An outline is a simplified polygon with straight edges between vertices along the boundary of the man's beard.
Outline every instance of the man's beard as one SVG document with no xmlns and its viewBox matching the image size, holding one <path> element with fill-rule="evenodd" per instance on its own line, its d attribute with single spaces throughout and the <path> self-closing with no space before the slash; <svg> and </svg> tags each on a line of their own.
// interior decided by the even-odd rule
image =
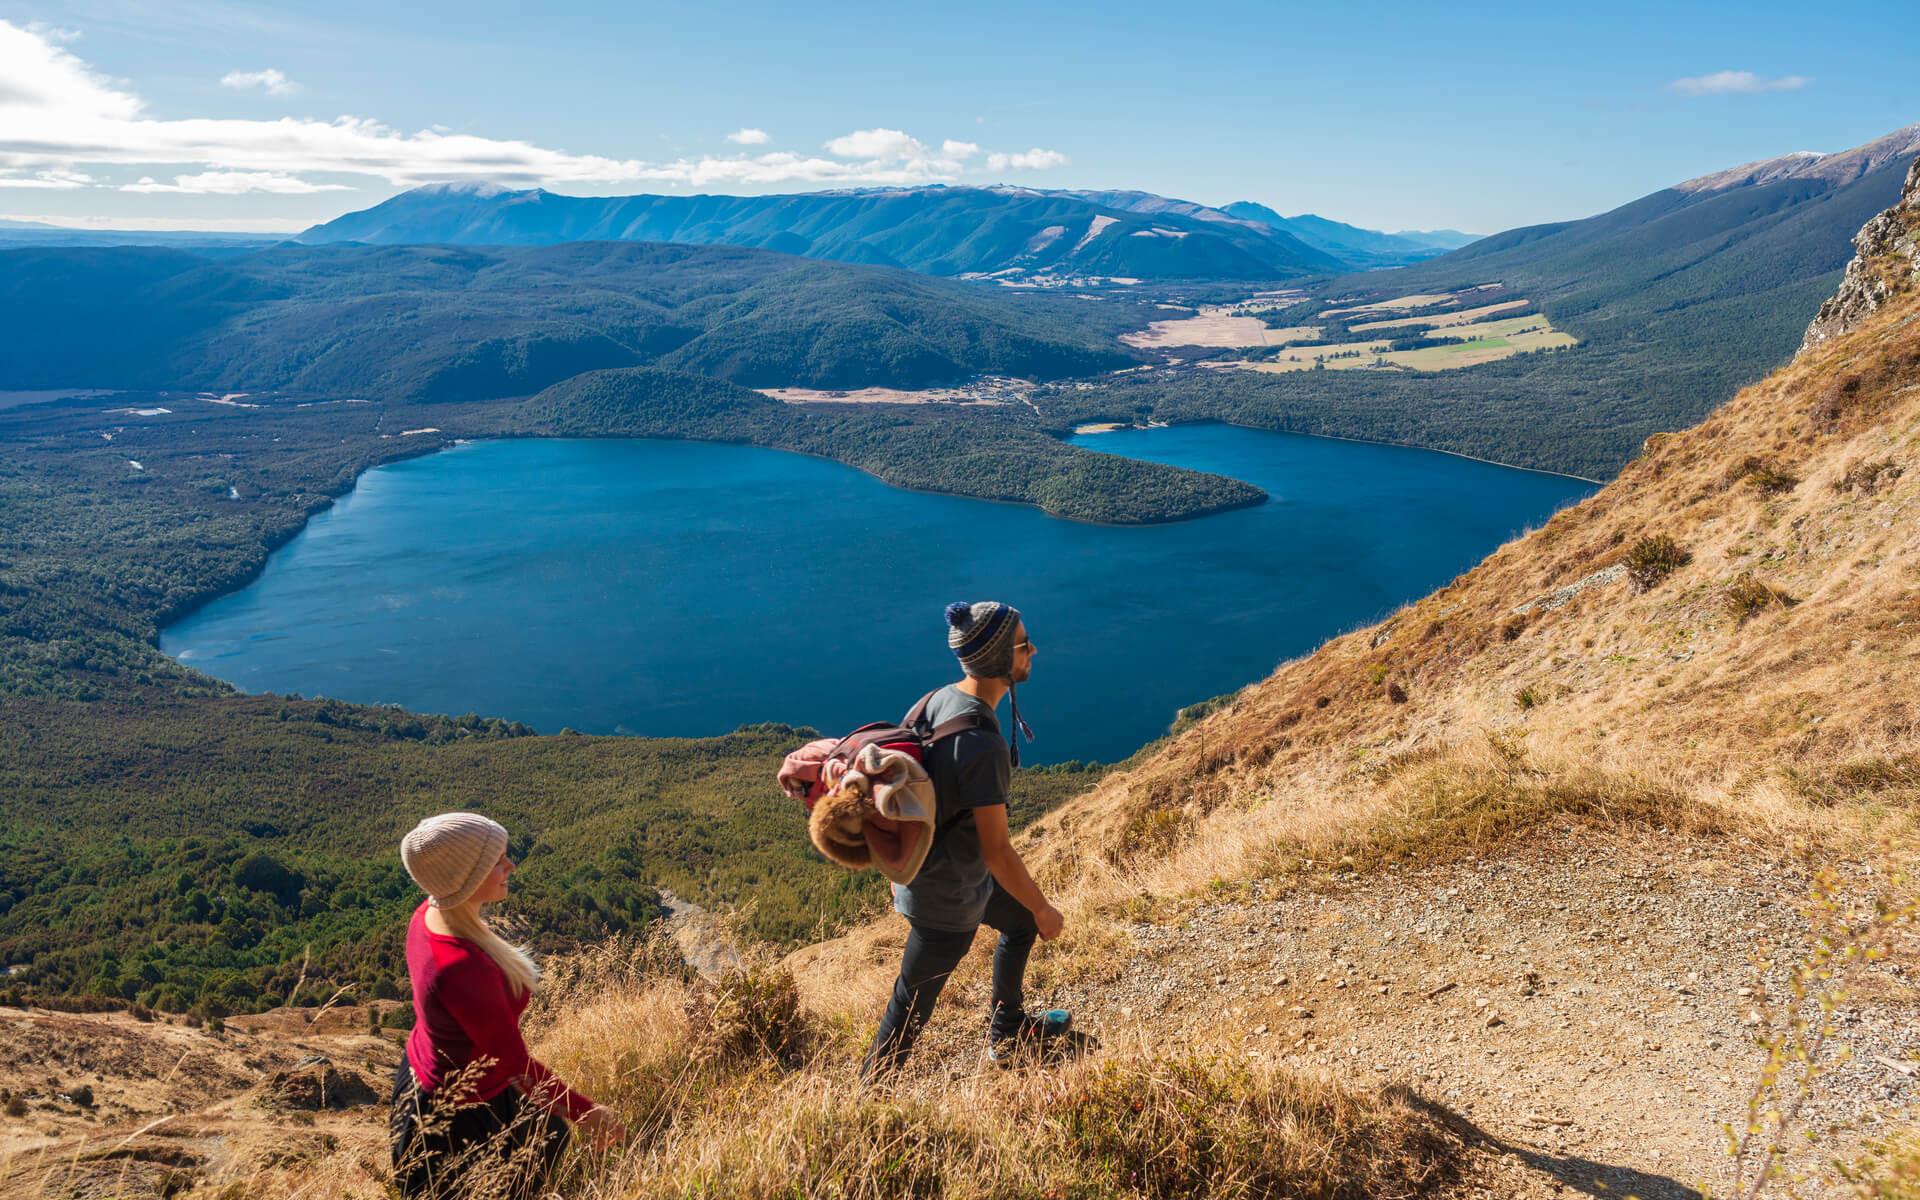
<svg viewBox="0 0 1920 1200">
<path fill-rule="evenodd" d="M 1011 682 L 1015 684 L 1027 681 L 1031 673 L 1030 665 L 1025 666 L 1015 665 L 1012 669 L 1010 676 Z"/>
</svg>

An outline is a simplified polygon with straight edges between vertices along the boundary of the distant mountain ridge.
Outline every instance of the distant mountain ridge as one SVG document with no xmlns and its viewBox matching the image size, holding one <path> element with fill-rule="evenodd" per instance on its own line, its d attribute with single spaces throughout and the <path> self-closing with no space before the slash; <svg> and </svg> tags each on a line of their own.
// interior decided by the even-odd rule
<svg viewBox="0 0 1920 1200">
<path fill-rule="evenodd" d="M 649 241 L 745 246 L 838 261 L 900 267 L 941 276 L 1063 276 L 1141 279 L 1283 279 L 1373 265 L 1327 252 L 1285 230 L 1237 219 L 1205 206 L 1138 192 L 1066 192 L 1007 187 L 878 188 L 767 196 L 671 196 L 579 197 L 465 184 L 423 186 L 305 231 L 294 240 L 305 243 L 529 245 L 588 240 Z"/>
<path fill-rule="evenodd" d="M 1237 201 L 1218 210 L 1228 216 L 1289 234 L 1305 243 L 1362 268 L 1398 266 L 1433 258 L 1478 240 L 1480 236 L 1452 230 L 1385 232 L 1366 229 L 1308 213 L 1286 218 L 1270 207 L 1251 201 Z"/>
</svg>

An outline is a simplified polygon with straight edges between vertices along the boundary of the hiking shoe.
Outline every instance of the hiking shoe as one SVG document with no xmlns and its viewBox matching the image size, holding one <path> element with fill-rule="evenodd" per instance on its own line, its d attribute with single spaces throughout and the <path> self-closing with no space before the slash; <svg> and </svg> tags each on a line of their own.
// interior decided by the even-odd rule
<svg viewBox="0 0 1920 1200">
<path fill-rule="evenodd" d="M 989 1062 L 1002 1069 L 1029 1064 L 1053 1064 L 1079 1058 L 1098 1048 L 1097 1039 L 1071 1028 L 1066 1014 L 1059 1009 L 1044 1016 L 1025 1016 L 1014 1034 L 1003 1036 L 989 1036 L 986 1055 Z"/>
</svg>

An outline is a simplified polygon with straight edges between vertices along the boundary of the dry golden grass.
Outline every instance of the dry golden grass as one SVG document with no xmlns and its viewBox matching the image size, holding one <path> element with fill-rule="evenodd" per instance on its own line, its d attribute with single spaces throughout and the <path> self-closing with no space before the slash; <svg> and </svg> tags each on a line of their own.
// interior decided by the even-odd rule
<svg viewBox="0 0 1920 1200">
<path fill-rule="evenodd" d="M 579 1152 L 560 1189 L 563 1196 L 608 1200 L 649 1197 L 1153 1196 L 1410 1197 L 1428 1195 L 1458 1176 L 1467 1144 L 1462 1131 L 1406 1092 L 1358 1092 L 1322 1080 L 1198 1059 L 1125 1056 L 1048 1071 L 953 1075 L 926 1055 L 891 1087 L 862 1089 L 854 1076 L 860 1045 L 852 1030 L 808 1019 L 803 1038 L 813 1052 L 802 1061 L 748 1047 L 719 1057 L 709 1054 L 702 1003 L 681 980 L 618 984 L 590 998 L 580 993 L 556 1010 L 553 1031 L 539 1047 L 549 1063 L 622 1113 L 640 1134 L 628 1148 L 604 1156 Z M 794 1019 L 773 971 L 739 997 L 746 1025 L 779 1025 Z"/>
</svg>

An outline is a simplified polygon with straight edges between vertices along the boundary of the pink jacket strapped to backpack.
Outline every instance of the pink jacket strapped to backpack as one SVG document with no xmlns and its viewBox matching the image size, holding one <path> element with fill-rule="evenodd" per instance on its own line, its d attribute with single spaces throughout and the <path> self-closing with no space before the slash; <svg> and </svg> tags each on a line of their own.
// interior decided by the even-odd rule
<svg viewBox="0 0 1920 1200">
<path fill-rule="evenodd" d="M 811 812 L 816 801 L 837 783 L 838 779 L 827 781 L 822 779 L 822 770 L 828 754 L 838 744 L 839 738 L 822 738 L 806 744 L 786 755 L 778 774 L 778 781 L 783 792 L 793 799 L 801 800 Z"/>
</svg>

